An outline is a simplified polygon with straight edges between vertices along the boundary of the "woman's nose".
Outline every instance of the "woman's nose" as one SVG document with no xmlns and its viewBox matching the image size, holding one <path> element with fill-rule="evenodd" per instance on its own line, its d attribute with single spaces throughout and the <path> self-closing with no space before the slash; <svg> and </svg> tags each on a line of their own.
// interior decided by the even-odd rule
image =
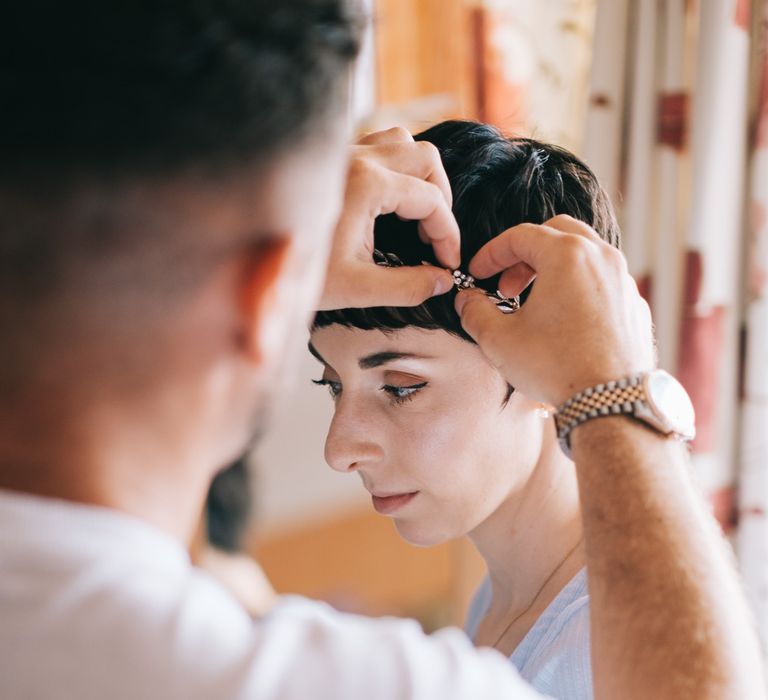
<svg viewBox="0 0 768 700">
<path fill-rule="evenodd" d="M 337 409 L 330 426 L 325 445 L 325 459 L 329 466 L 338 472 L 352 472 L 368 464 L 372 464 L 382 456 L 382 449 L 372 437 L 369 425 L 365 425 L 354 414 L 347 411 L 342 412 Z"/>
</svg>

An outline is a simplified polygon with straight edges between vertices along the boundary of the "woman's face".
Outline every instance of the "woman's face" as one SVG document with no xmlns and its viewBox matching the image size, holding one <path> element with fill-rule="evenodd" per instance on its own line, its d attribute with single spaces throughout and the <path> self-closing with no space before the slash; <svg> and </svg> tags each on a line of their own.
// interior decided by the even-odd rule
<svg viewBox="0 0 768 700">
<path fill-rule="evenodd" d="M 345 472 L 357 472 L 371 496 L 375 510 L 393 519 L 400 534 L 415 545 L 432 545 L 472 532 L 509 499 L 519 498 L 540 456 L 545 423 L 537 413 L 535 404 L 515 392 L 506 405 L 507 384 L 475 345 L 443 331 L 430 331 L 412 327 L 392 332 L 353 329 L 334 325 L 312 331 L 311 348 L 324 365 L 322 382 L 327 384 L 336 408 L 326 441 L 325 459 L 332 468 Z"/>
</svg>

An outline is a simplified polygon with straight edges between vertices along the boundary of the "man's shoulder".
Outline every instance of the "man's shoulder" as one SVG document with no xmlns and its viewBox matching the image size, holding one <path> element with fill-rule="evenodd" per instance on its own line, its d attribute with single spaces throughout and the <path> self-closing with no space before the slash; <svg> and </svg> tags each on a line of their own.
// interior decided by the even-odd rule
<svg viewBox="0 0 768 700">
<path fill-rule="evenodd" d="M 502 657 L 475 652 L 459 630 L 448 630 L 428 639 L 415 622 L 394 619 L 375 620 L 338 613 L 326 605 L 295 597 L 284 598 L 262 620 L 252 621 L 233 597 L 203 572 L 191 571 L 189 576 L 166 587 L 158 581 L 151 585 L 139 572 L 133 581 L 84 592 L 62 588 L 56 596 L 44 595 L 35 606 L 30 595 L 25 606 L 18 610 L 11 626 L 0 630 L 0 649 L 10 652 L 0 660 L 0 695 L 25 693 L 30 697 L 49 697 L 59 688 L 67 688 L 67 697 L 90 698 L 211 698 L 353 698 L 439 698 L 504 697 L 522 700 L 539 697 L 515 675 Z M 12 601 L 0 598 L 0 611 Z"/>
<path fill-rule="evenodd" d="M 80 700 L 153 698 L 195 700 L 214 697 L 295 700 L 306 697 L 381 700 L 392 698 L 457 700 L 479 697 L 527 700 L 540 697 L 517 676 L 500 654 L 474 651 L 463 633 L 452 629 L 427 638 L 415 622 L 394 619 L 376 620 L 339 613 L 326 605 L 299 598 L 284 598 L 263 618 L 254 622 L 233 596 L 206 573 L 191 567 L 187 554 L 177 542 L 141 522 L 101 509 L 22 498 L 5 498 L 0 494 L 0 673 L 0 697 L 71 697 Z"/>
</svg>

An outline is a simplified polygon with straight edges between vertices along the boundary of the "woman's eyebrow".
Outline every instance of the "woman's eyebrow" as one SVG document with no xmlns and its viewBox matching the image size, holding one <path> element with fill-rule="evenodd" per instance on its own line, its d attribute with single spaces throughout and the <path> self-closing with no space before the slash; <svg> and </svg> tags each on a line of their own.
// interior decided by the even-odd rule
<svg viewBox="0 0 768 700">
<path fill-rule="evenodd" d="M 393 351 L 382 351 L 365 356 L 359 359 L 358 364 L 360 368 L 366 370 L 376 368 L 393 361 L 404 359 L 433 359 L 431 357 L 414 353 Z M 329 363 L 324 359 L 315 347 L 310 340 L 307 347 L 309 351 L 319 362 L 327 367 L 330 367 Z"/>
<path fill-rule="evenodd" d="M 428 356 L 412 353 L 389 351 L 384 351 L 365 356 L 359 359 L 358 364 L 360 368 L 365 370 L 379 367 L 390 362 L 402 359 L 433 359 Z"/>
</svg>

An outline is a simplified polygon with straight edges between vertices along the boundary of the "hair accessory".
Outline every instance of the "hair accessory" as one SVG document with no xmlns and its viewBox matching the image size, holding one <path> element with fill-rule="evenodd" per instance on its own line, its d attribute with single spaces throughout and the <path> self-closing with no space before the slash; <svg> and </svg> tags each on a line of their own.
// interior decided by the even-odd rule
<svg viewBox="0 0 768 700">
<path fill-rule="evenodd" d="M 475 278 L 469 274 L 463 273 L 459 269 L 452 271 L 454 284 L 459 290 L 475 288 Z"/>
<path fill-rule="evenodd" d="M 505 314 L 510 314 L 514 313 L 520 309 L 520 301 L 518 296 L 512 297 L 506 297 L 498 290 L 494 292 L 485 291 L 486 296 L 494 302 L 499 310 Z M 377 249 L 373 249 L 373 256 L 374 262 L 378 265 L 386 267 L 400 267 L 405 265 L 396 255 L 390 253 L 385 253 Z M 452 274 L 455 287 L 459 290 L 473 289 L 477 288 L 474 277 L 457 269 L 458 270 L 449 270 Z M 422 264 L 429 265 L 430 263 L 422 260 Z"/>
<path fill-rule="evenodd" d="M 384 253 L 377 249 L 373 249 L 373 256 L 374 262 L 378 265 L 388 267 L 397 267 L 404 266 L 404 263 L 395 255 L 391 253 Z"/>
<path fill-rule="evenodd" d="M 498 290 L 494 292 L 485 291 L 486 296 L 493 301 L 501 312 L 506 314 L 510 314 L 514 313 L 520 309 L 520 302 L 518 296 L 509 298 L 505 296 Z M 453 274 L 454 285 L 460 290 L 477 288 L 475 283 L 475 279 L 470 275 L 454 269 Z"/>
</svg>

